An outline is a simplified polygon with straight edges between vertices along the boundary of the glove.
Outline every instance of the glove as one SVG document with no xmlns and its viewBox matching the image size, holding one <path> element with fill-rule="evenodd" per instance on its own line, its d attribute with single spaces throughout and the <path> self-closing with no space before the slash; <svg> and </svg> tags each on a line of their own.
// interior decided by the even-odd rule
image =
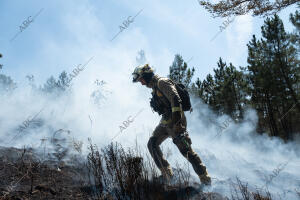
<svg viewBox="0 0 300 200">
<path fill-rule="evenodd" d="M 180 133 L 184 132 L 185 128 L 182 124 L 181 119 L 181 112 L 173 112 L 172 115 L 172 123 L 174 130 L 176 134 L 180 134 Z"/>
</svg>

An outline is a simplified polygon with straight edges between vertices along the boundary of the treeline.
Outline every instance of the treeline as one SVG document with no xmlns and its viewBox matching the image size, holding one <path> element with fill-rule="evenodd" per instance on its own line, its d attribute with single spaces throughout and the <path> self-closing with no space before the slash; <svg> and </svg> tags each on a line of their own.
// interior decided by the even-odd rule
<svg viewBox="0 0 300 200">
<path fill-rule="evenodd" d="M 39 92 L 50 97 L 55 97 L 60 96 L 66 92 L 70 85 L 69 84 L 69 79 L 66 72 L 64 70 L 58 77 L 57 79 L 52 76 L 47 79 L 45 83 L 39 86 L 38 87 L 35 83 L 34 76 L 32 75 L 28 75 L 26 76 L 28 83 L 28 84 L 35 92 Z M 0 96 L 6 96 L 12 94 L 14 90 L 18 87 L 17 83 L 15 83 L 11 77 L 0 73 Z"/>
<path fill-rule="evenodd" d="M 197 79 L 195 82 L 191 82 L 195 69 L 189 68 L 180 55 L 176 55 L 173 63 L 170 67 L 170 72 L 169 77 L 176 81 L 184 83 L 189 89 L 192 94 L 210 106 L 213 111 L 219 115 L 227 114 L 236 120 L 243 120 L 245 109 L 252 108 L 256 110 L 259 118 L 257 129 L 257 133 L 267 133 L 271 136 L 276 136 L 280 137 L 286 141 L 294 139 L 297 133 L 300 134 L 300 63 L 299 59 L 300 45 L 300 14 L 297 10 L 294 14 L 290 14 L 290 21 L 296 29 L 291 33 L 287 33 L 284 28 L 284 24 L 278 15 L 266 19 L 263 26 L 261 28 L 262 38 L 259 39 L 254 35 L 247 45 L 248 51 L 247 66 L 238 69 L 230 63 L 228 65 L 221 57 L 219 60 L 213 74 L 208 74 L 204 80 Z"/>
</svg>

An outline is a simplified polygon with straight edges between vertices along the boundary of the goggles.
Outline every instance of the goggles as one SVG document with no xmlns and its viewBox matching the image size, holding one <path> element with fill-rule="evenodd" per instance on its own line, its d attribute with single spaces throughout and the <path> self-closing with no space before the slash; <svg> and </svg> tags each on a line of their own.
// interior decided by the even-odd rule
<svg viewBox="0 0 300 200">
<path fill-rule="evenodd" d="M 133 75 L 133 82 L 137 82 L 140 77 L 140 75 L 136 73 L 131 74 Z"/>
</svg>

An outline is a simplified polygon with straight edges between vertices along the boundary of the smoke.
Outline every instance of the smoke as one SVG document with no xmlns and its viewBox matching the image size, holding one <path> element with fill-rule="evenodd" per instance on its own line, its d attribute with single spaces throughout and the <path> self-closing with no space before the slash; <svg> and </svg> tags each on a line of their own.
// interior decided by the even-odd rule
<svg viewBox="0 0 300 200">
<path fill-rule="evenodd" d="M 232 185 L 232 182 L 236 182 L 236 177 L 247 183 L 250 189 L 263 191 L 267 189 L 274 195 L 274 199 L 282 198 L 285 199 L 297 199 L 295 190 L 300 187 L 300 173 L 298 169 L 300 165 L 299 152 L 299 148 L 297 142 L 284 143 L 280 138 L 271 138 L 266 135 L 258 135 L 255 131 L 258 118 L 254 110 L 246 110 L 244 121 L 238 124 L 232 120 L 229 122 L 229 116 L 223 116 L 218 118 L 210 111 L 208 107 L 200 102 L 196 104 L 197 112 L 192 114 L 188 114 L 189 129 L 193 142 L 193 147 L 199 154 L 203 162 L 206 166 L 211 176 L 215 178 L 212 190 L 215 191 L 224 192 L 228 195 L 230 193 L 228 185 Z M 209 119 L 215 119 L 215 123 L 211 123 Z M 225 128 L 223 122 L 227 122 Z"/>
<path fill-rule="evenodd" d="M 42 44 L 36 58 L 29 59 L 39 61 L 44 68 L 39 69 L 40 74 L 27 71 L 38 77 L 50 77 L 53 73 L 50 65 L 74 66 L 56 69 L 55 74 L 65 70 L 70 73 L 75 66 L 85 63 L 93 56 L 94 58 L 72 81 L 70 88 L 58 97 L 54 95 L 50 96 L 37 91 L 39 86 L 34 87 L 23 80 L 17 82 L 18 87 L 10 94 L 0 96 L 0 145 L 10 147 L 32 146 L 43 152 L 43 138 L 51 139 L 56 131 L 65 129 L 64 136 L 82 142 L 82 154 L 86 155 L 88 138 L 100 147 L 116 141 L 126 147 L 135 147 L 136 142 L 144 152 L 147 152 L 147 141 L 161 118 L 157 114 L 152 112 L 149 105 L 151 90 L 139 84 L 132 84 L 131 77 L 134 67 L 150 59 L 150 65 L 156 67 L 156 72 L 165 77 L 174 55 L 167 49 L 151 49 L 149 43 L 139 28 L 134 28 L 134 24 L 111 43 L 102 23 L 93 12 L 86 11 L 86 7 L 81 4 L 68 2 L 68 6 L 62 8 L 63 12 L 70 13 L 80 13 L 81 18 L 75 18 L 69 14 L 59 16 L 66 32 L 62 38 L 51 39 L 47 38 L 41 38 Z M 189 133 L 192 140 L 192 146 L 206 166 L 209 173 L 213 178 L 212 188 L 204 188 L 209 191 L 215 191 L 230 196 L 230 186 L 237 176 L 244 182 L 248 182 L 250 189 L 263 188 L 268 188 L 275 198 L 279 199 L 278 194 L 284 199 L 296 199 L 295 189 L 300 188 L 300 169 L 299 146 L 296 142 L 284 143 L 281 139 L 255 134 L 255 127 L 257 123 L 257 114 L 252 110 L 248 110 L 245 114 L 245 120 L 238 124 L 226 116 L 216 117 L 208 107 L 198 100 L 193 100 L 194 110 L 191 114 L 186 112 Z M 178 163 L 182 166 L 187 166 L 196 181 L 199 181 L 192 168 L 174 145 L 170 138 L 161 145 L 173 168 Z M 147 52 L 147 59 L 141 56 L 136 59 L 136 52 L 142 48 Z M 23 63 L 24 69 L 32 64 L 28 61 Z M 64 39 L 71 35 L 71 42 Z"/>
</svg>

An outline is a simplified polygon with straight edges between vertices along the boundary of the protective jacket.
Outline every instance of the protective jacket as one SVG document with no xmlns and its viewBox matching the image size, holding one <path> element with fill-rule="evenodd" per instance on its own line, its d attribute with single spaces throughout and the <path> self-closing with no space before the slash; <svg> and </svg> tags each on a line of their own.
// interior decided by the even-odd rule
<svg viewBox="0 0 300 200">
<path fill-rule="evenodd" d="M 174 84 L 169 78 L 165 78 L 154 75 L 152 79 L 149 84 L 152 88 L 152 96 L 153 96 L 151 101 L 155 101 L 155 104 L 159 107 L 159 111 L 158 111 L 154 109 L 156 111 L 163 116 L 161 120 L 160 123 L 171 126 L 175 124 L 176 123 L 180 123 L 183 118 L 185 118 L 184 113 L 181 108 L 181 102 L 182 102 Z"/>
</svg>

